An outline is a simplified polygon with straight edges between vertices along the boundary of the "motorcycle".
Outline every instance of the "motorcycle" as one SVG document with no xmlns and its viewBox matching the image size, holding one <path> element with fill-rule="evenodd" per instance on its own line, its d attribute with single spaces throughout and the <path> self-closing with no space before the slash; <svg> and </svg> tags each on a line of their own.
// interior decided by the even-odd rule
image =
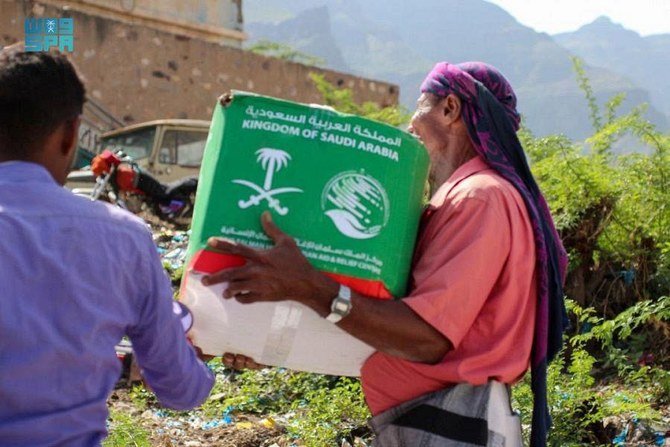
<svg viewBox="0 0 670 447">
<path fill-rule="evenodd" d="M 161 219 L 183 227 L 190 225 L 192 217 L 198 178 L 194 176 L 184 178 L 168 184 L 163 184 L 150 174 L 140 168 L 136 162 L 120 150 L 115 151 L 105 150 L 100 154 L 94 157 L 92 161 L 92 170 L 96 174 L 95 185 L 89 196 L 91 200 L 104 200 L 117 205 L 133 213 L 138 213 L 147 209 Z"/>
</svg>

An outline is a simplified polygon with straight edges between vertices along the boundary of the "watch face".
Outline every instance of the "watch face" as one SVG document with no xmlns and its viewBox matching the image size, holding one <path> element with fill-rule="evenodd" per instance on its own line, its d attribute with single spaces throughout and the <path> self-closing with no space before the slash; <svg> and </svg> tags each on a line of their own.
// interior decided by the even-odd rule
<svg viewBox="0 0 670 447">
<path fill-rule="evenodd" d="M 348 315 L 351 310 L 352 306 L 351 299 L 351 292 L 349 288 L 345 286 L 340 286 L 338 296 L 334 298 L 331 304 L 331 313 L 325 318 L 329 321 L 335 323 L 339 322 L 342 318 Z"/>
<path fill-rule="evenodd" d="M 334 306 L 333 311 L 338 313 L 340 314 L 344 314 L 348 312 L 351 306 L 349 301 L 341 300 L 343 299 L 338 299 L 334 304 Z"/>
<path fill-rule="evenodd" d="M 349 288 L 345 286 L 341 286 L 339 290 L 338 295 L 333 301 L 331 305 L 331 311 L 339 314 L 344 316 L 348 314 L 352 306 L 351 299 L 351 293 Z"/>
</svg>

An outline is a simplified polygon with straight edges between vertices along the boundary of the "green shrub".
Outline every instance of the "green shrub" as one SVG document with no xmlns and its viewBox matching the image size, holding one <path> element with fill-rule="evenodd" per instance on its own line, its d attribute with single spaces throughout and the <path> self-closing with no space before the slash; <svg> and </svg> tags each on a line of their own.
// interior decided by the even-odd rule
<svg viewBox="0 0 670 447">
<path fill-rule="evenodd" d="M 560 446 L 577 445 L 603 445 L 611 443 L 611 433 L 607 433 L 603 423 L 606 418 L 616 416 L 631 419 L 658 421 L 661 416 L 655 407 L 668 402 L 670 383 L 670 373 L 661 367 L 639 364 L 639 343 L 646 346 L 649 341 L 644 341 L 645 324 L 655 320 L 666 322 L 670 320 L 670 298 L 664 297 L 655 303 L 641 302 L 609 320 L 597 317 L 594 309 L 583 309 L 573 302 L 568 302 L 569 311 L 577 321 L 577 334 L 569 338 L 564 349 L 549 367 L 547 384 L 549 405 L 553 420 L 553 427 L 550 433 L 550 445 Z M 512 405 L 520 411 L 524 425 L 529 427 L 532 414 L 532 395 L 529 376 L 514 388 Z M 597 375 L 608 378 L 598 382 Z M 597 358 L 588 350 L 600 353 Z M 603 375 L 601 371 L 611 371 L 609 375 Z M 527 429 L 525 435 L 530 435 Z"/>
<path fill-rule="evenodd" d="M 369 413 L 362 394 L 359 381 L 354 379 L 292 371 L 281 368 L 272 368 L 256 371 L 251 370 L 240 373 L 233 373 L 222 368 L 217 368 L 217 380 L 210 398 L 202 407 L 202 411 L 205 416 L 218 418 L 225 414 L 256 414 L 266 416 L 282 417 L 288 414 L 287 429 L 291 437 L 299 439 L 309 447 L 329 446 L 334 445 L 335 441 L 346 438 L 353 431 L 367 433 L 366 424 Z"/>
<path fill-rule="evenodd" d="M 343 438 L 347 438 L 354 430 L 360 434 L 367 433 L 366 424 L 367 420 L 370 416 L 369 411 L 364 401 L 359 380 L 347 378 L 341 378 L 333 388 L 320 387 L 306 393 L 303 401 L 297 401 L 292 405 L 297 413 L 288 426 L 289 433 L 300 440 L 306 445 L 312 447 L 327 447 L 335 445 L 340 445 Z"/>
<path fill-rule="evenodd" d="M 109 435 L 102 443 L 103 447 L 150 447 L 149 432 L 142 427 L 134 418 L 127 414 L 118 411 L 114 411 L 110 414 L 109 421 Z"/>
</svg>

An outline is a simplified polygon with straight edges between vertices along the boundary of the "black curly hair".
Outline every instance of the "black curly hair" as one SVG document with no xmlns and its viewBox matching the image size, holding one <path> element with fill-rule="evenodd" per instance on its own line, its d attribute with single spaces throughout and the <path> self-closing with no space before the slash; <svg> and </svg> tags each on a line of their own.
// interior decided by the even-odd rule
<svg viewBox="0 0 670 447">
<path fill-rule="evenodd" d="M 39 151 L 46 137 L 65 121 L 76 119 L 82 112 L 85 99 L 85 88 L 75 68 L 63 54 L 56 52 L 25 52 L 23 45 L 17 44 L 0 50 L 0 158 L 22 160 L 28 159 L 35 153 Z"/>
</svg>

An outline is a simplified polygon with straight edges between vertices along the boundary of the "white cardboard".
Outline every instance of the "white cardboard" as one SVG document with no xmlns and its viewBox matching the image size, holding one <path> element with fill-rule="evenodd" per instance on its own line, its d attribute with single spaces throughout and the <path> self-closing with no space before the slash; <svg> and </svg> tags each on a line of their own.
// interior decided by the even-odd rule
<svg viewBox="0 0 670 447">
<path fill-rule="evenodd" d="M 299 303 L 288 301 L 265 303 L 242 304 L 233 299 L 225 299 L 221 296 L 227 285 L 223 284 L 207 287 L 201 284 L 202 275 L 191 270 L 187 275 L 185 288 L 180 300 L 190 308 L 194 318 L 193 327 L 189 334 L 195 345 L 201 348 L 205 354 L 218 355 L 225 353 L 241 354 L 253 358 L 257 363 L 325 374 L 347 376 L 359 376 L 362 364 L 375 350 L 321 317 L 311 309 Z"/>
</svg>

